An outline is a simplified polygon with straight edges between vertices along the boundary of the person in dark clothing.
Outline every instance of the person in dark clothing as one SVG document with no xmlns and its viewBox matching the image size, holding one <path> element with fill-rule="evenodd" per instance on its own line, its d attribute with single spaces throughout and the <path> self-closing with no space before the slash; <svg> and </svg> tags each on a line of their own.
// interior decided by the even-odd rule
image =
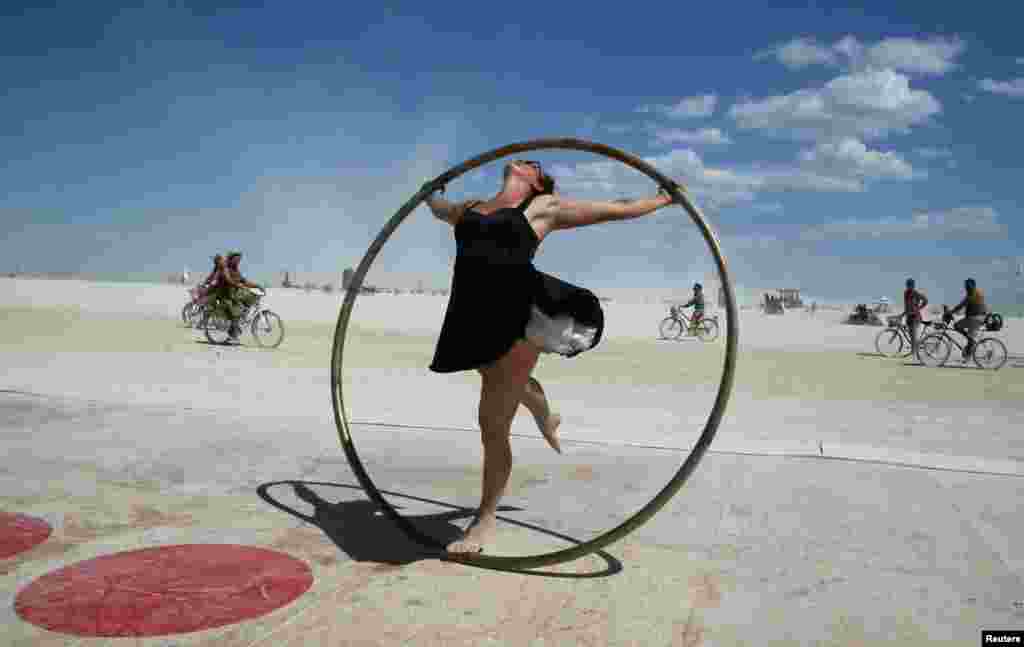
<svg viewBox="0 0 1024 647">
<path fill-rule="evenodd" d="M 692 299 L 682 306 L 683 308 L 694 307 L 694 311 L 690 321 L 690 334 L 694 334 L 704 316 L 705 302 L 701 283 L 695 283 L 693 287 L 694 295 Z"/>
<path fill-rule="evenodd" d="M 243 255 L 239 252 L 232 252 L 227 255 L 224 268 L 218 288 L 218 295 L 231 321 L 229 332 L 229 342 L 237 342 L 241 332 L 239 322 L 246 309 L 250 307 L 259 301 L 259 297 L 252 293 L 248 288 L 262 288 L 259 285 L 247 280 L 240 272 L 240 262 Z"/>
<path fill-rule="evenodd" d="M 964 299 L 946 315 L 947 320 L 951 320 L 954 315 L 961 310 L 965 310 L 965 316 L 953 326 L 953 327 L 967 338 L 967 343 L 963 352 L 962 358 L 965 363 L 972 355 L 975 345 L 974 335 L 984 324 L 986 316 L 989 312 L 983 291 L 977 287 L 974 279 L 968 278 L 964 285 L 966 294 Z"/>
<path fill-rule="evenodd" d="M 903 298 L 904 304 L 904 310 L 899 316 L 905 317 L 905 321 L 910 335 L 912 347 L 912 357 L 917 359 L 918 335 L 922 319 L 921 311 L 928 305 L 928 301 L 925 295 L 916 289 L 914 279 L 910 278 L 906 282 L 906 287 Z"/>
<path fill-rule="evenodd" d="M 211 271 L 196 288 L 192 289 L 193 302 L 201 304 L 206 302 L 211 294 L 218 286 L 221 280 L 221 276 L 224 270 L 224 257 L 220 254 L 216 254 L 213 258 L 213 267 Z"/>
<path fill-rule="evenodd" d="M 489 200 L 452 203 L 434 194 L 425 199 L 434 216 L 453 227 L 457 248 L 450 297 L 430 370 L 442 373 L 476 369 L 483 377 L 478 416 L 484 453 L 482 493 L 478 513 L 462 538 L 448 545 L 449 553 L 479 553 L 495 531 L 497 507 L 511 472 L 510 426 L 520 403 L 533 414 L 542 434 L 555 451 L 561 451 L 557 436 L 558 416 L 552 413 L 541 384 L 531 376 L 541 352 L 556 353 L 571 357 L 595 347 L 603 330 L 603 316 L 598 299 L 588 291 L 537 271 L 532 262 L 540 242 L 551 232 L 641 217 L 672 203 L 668 193 L 641 200 L 612 202 L 571 200 L 555 194 L 555 182 L 536 161 L 518 160 L 505 165 L 501 191 Z"/>
</svg>

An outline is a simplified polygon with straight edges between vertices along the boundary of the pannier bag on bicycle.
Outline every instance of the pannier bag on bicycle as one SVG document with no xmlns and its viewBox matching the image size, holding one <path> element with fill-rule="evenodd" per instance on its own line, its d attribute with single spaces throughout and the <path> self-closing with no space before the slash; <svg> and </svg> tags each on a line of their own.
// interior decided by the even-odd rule
<svg viewBox="0 0 1024 647">
<path fill-rule="evenodd" d="M 992 313 L 986 316 L 984 324 L 987 331 L 992 332 L 996 332 L 1001 330 L 1003 326 L 1003 319 L 1001 315 L 997 313 Z"/>
</svg>

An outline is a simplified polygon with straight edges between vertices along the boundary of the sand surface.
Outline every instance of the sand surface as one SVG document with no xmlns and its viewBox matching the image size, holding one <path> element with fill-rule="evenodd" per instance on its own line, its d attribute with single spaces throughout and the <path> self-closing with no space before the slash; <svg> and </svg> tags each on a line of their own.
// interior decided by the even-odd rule
<svg viewBox="0 0 1024 647">
<path fill-rule="evenodd" d="M 733 395 L 713 447 L 717 451 L 820 455 L 1002 473 L 1024 473 L 1024 394 L 1021 350 L 1024 326 L 1012 318 L 1000 334 L 1013 358 L 997 372 L 956 365 L 932 369 L 877 355 L 872 341 L 881 328 L 841 325 L 838 312 L 792 313 L 777 317 L 744 310 L 740 315 L 740 349 Z M 1 349 L 7 369 L 3 388 L 84 398 L 325 418 L 330 416 L 328 362 L 341 295 L 272 289 L 263 303 L 282 316 L 288 333 L 283 345 L 275 351 L 259 350 L 248 335 L 242 347 L 216 348 L 177 320 L 186 292 L 177 286 L 6 279 L 0 282 Z M 667 313 L 666 306 L 606 303 L 606 337 L 598 348 L 575 359 L 542 356 L 535 373 L 564 417 L 563 436 L 568 440 L 689 449 L 702 431 L 721 379 L 724 356 L 725 314 L 718 311 L 724 336 L 714 343 L 658 340 L 657 324 Z M 344 367 L 346 409 L 353 421 L 460 429 L 474 434 L 479 381 L 475 371 L 439 376 L 427 370 L 446 303 L 445 297 L 374 295 L 356 301 Z M 514 433 L 537 435 L 529 416 L 517 417 Z M 487 328 L 486 314 L 481 312 L 481 331 Z"/>
<path fill-rule="evenodd" d="M 646 525 L 606 551 L 535 574 L 499 573 L 428 559 L 366 501 L 340 450 L 330 404 L 329 357 L 341 296 L 272 290 L 265 302 L 285 320 L 287 335 L 279 350 L 260 350 L 247 333 L 239 347 L 213 346 L 177 318 L 186 293 L 180 287 L 0 279 L 0 424 L 0 508 L 35 515 L 55 528 L 49 541 L 0 565 L 0 632 L 11 646 L 120 645 L 203 647 L 329 644 L 574 644 L 613 645 L 970 644 L 982 628 L 1018 626 L 1024 615 L 1024 533 L 1017 508 L 1024 485 L 1024 362 L 1018 354 L 999 372 L 953 366 L 931 369 L 876 355 L 872 342 L 879 329 L 841 325 L 835 311 L 770 317 L 744 310 L 735 388 L 712 448 L 681 493 Z M 527 414 L 513 422 L 514 468 L 492 554 L 519 554 L 559 549 L 620 524 L 669 480 L 703 428 L 721 377 L 725 344 L 656 339 L 663 306 L 608 303 L 606 337 L 598 348 L 572 360 L 543 356 L 535 373 L 562 415 L 564 456 L 549 451 Z M 454 537 L 477 501 L 480 478 L 476 373 L 437 375 L 427 370 L 444 310 L 444 298 L 376 295 L 357 301 L 343 367 L 345 406 L 364 463 L 402 512 L 435 537 Z M 37 577 L 81 560 L 150 545 L 238 543 L 283 551 L 311 565 L 314 588 L 283 610 L 223 629 L 151 639 L 80 640 L 39 629 L 14 615 L 14 595 Z M 1015 354 L 1021 350 L 1020 321 L 1010 320 L 1000 336 Z M 305 496 L 281 480 L 309 485 Z"/>
</svg>

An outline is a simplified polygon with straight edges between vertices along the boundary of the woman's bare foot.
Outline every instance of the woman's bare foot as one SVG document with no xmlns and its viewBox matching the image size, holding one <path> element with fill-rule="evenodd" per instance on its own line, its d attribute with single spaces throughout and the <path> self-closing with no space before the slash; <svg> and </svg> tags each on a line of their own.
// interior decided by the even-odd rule
<svg viewBox="0 0 1024 647">
<path fill-rule="evenodd" d="M 543 436 L 548 443 L 557 453 L 561 454 L 562 452 L 559 439 L 557 433 L 557 429 L 561 422 L 561 416 L 556 413 L 549 413 L 546 420 L 536 420 Z"/>
<path fill-rule="evenodd" d="M 531 401 L 527 403 L 534 416 L 536 424 L 547 442 L 557 453 L 562 453 L 560 442 L 557 435 L 557 430 L 561 422 L 561 415 L 551 412 L 550 407 L 543 389 L 538 381 L 531 377 L 526 388 L 533 391 L 528 396 Z"/>
<path fill-rule="evenodd" d="M 446 548 L 447 553 L 460 554 L 475 554 L 482 553 L 485 545 L 494 535 L 496 528 L 496 523 L 494 518 L 483 519 L 478 516 L 470 525 L 461 539 L 452 542 Z"/>
</svg>

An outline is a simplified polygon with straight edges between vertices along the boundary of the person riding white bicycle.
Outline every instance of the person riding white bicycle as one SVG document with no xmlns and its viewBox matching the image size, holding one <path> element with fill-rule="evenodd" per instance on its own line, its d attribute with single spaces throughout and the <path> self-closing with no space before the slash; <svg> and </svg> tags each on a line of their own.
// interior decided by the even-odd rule
<svg viewBox="0 0 1024 647">
<path fill-rule="evenodd" d="M 701 283 L 695 283 L 693 287 L 694 295 L 692 299 L 679 308 L 687 308 L 692 306 L 694 309 L 693 315 L 690 319 L 690 333 L 693 334 L 697 330 L 704 315 L 705 301 Z"/>
<path fill-rule="evenodd" d="M 216 290 L 217 295 L 220 299 L 222 308 L 230 321 L 229 332 L 229 343 L 236 343 L 241 333 L 240 322 L 250 308 L 260 301 L 260 296 L 249 291 L 248 288 L 264 289 L 263 287 L 246 279 L 240 272 L 239 265 L 242 256 L 241 252 L 231 251 L 225 261 L 224 270 L 220 275 L 220 281 Z"/>
</svg>

